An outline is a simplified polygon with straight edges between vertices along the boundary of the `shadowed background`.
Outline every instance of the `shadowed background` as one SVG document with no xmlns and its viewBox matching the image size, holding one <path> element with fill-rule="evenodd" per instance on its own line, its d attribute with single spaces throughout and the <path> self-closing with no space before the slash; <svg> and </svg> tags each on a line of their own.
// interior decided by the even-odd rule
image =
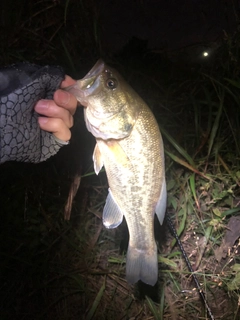
<svg viewBox="0 0 240 320">
<path fill-rule="evenodd" d="M 166 171 L 169 197 L 168 206 L 189 257 L 195 266 L 214 312 L 216 319 L 235 319 L 239 317 L 238 303 L 239 291 L 239 258 L 234 247 L 227 259 L 217 263 L 214 254 L 216 247 L 220 247 L 228 222 L 234 214 L 239 214 L 239 163 L 240 159 L 239 112 L 239 1 L 190 0 L 186 1 L 104 1 L 88 0 L 50 1 L 2 0 L 0 4 L 0 65 L 6 65 L 21 61 L 28 61 L 43 65 L 48 64 L 60 65 L 75 79 L 83 77 L 100 57 L 118 69 L 133 87 L 146 101 L 156 116 L 163 134 L 166 154 Z M 85 130 L 81 106 L 77 112 L 70 145 L 61 149 L 57 155 L 42 164 L 6 163 L 0 166 L 0 195 L 1 229 L 0 254 L 1 296 L 0 319 L 148 319 L 188 319 L 205 317 L 204 309 L 195 292 L 181 255 L 166 230 L 156 225 L 156 236 L 160 249 L 159 261 L 160 281 L 153 289 L 141 283 L 133 288 L 125 282 L 125 254 L 128 238 L 126 224 L 114 230 L 107 230 L 102 227 L 101 215 L 107 192 L 107 182 L 103 172 L 96 178 L 92 166 L 92 154 L 95 142 L 92 136 Z M 73 204 L 70 222 L 64 219 L 64 212 L 71 186 L 76 176 L 81 176 L 81 183 Z M 205 59 L 202 54 L 205 50 L 210 55 Z"/>
</svg>

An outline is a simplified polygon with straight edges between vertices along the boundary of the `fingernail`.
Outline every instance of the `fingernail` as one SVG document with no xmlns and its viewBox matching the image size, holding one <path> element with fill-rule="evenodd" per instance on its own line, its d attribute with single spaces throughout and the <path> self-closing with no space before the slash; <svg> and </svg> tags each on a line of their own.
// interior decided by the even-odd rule
<svg viewBox="0 0 240 320">
<path fill-rule="evenodd" d="M 38 120 L 40 124 L 46 124 L 47 123 L 49 119 L 46 117 L 39 117 Z"/>
<path fill-rule="evenodd" d="M 38 109 L 48 109 L 49 107 L 49 100 L 41 99 L 43 100 L 39 100 L 36 105 L 35 108 Z"/>
<path fill-rule="evenodd" d="M 67 104 L 69 102 L 70 98 L 70 94 L 67 92 L 62 90 L 58 90 L 57 93 L 59 102 L 64 103 L 62 104 Z"/>
</svg>

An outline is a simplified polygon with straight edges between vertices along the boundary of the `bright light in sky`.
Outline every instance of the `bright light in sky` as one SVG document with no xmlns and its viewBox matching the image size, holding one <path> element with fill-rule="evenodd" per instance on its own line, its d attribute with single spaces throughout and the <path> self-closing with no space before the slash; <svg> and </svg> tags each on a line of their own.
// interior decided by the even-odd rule
<svg viewBox="0 0 240 320">
<path fill-rule="evenodd" d="M 209 53 L 205 51 L 204 53 L 203 51 L 203 56 L 206 57 L 210 54 Z"/>
</svg>

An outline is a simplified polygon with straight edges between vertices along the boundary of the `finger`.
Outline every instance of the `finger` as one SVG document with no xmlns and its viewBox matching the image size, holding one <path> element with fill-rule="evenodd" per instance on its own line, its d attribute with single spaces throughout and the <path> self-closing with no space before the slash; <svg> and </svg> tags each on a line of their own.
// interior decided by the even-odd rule
<svg viewBox="0 0 240 320">
<path fill-rule="evenodd" d="M 64 80 L 63 80 L 61 84 L 61 88 L 64 88 L 72 85 L 76 83 L 76 80 L 72 79 L 70 76 L 66 75 Z"/>
<path fill-rule="evenodd" d="M 59 119 L 63 121 L 66 127 L 71 128 L 73 125 L 73 117 L 69 111 L 64 108 L 57 105 L 56 104 L 53 100 L 46 100 L 42 99 L 44 100 L 39 100 L 35 106 L 35 111 L 40 114 L 50 118 L 54 118 Z"/>
<path fill-rule="evenodd" d="M 65 141 L 69 141 L 71 137 L 71 133 L 69 129 L 63 121 L 62 119 L 56 118 L 39 117 L 38 120 L 39 125 L 41 129 L 52 133 L 59 139 Z"/>
<path fill-rule="evenodd" d="M 77 101 L 75 97 L 73 95 L 66 91 L 58 89 L 54 94 L 54 100 L 57 105 L 62 107 L 69 111 L 72 115 L 75 113 L 77 106 Z"/>
</svg>

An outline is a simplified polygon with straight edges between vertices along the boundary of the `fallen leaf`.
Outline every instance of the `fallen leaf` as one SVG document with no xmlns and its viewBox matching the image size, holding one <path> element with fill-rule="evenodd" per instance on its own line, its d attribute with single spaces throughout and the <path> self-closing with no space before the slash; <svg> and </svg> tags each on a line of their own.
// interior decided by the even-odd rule
<svg viewBox="0 0 240 320">
<path fill-rule="evenodd" d="M 218 262 L 223 258 L 226 258 L 227 255 L 229 250 L 231 250 L 233 246 L 236 241 L 240 236 L 240 217 L 236 217 L 234 216 L 230 218 L 230 219 L 227 226 L 227 230 L 222 242 L 221 246 L 214 251 L 215 257 Z"/>
</svg>

